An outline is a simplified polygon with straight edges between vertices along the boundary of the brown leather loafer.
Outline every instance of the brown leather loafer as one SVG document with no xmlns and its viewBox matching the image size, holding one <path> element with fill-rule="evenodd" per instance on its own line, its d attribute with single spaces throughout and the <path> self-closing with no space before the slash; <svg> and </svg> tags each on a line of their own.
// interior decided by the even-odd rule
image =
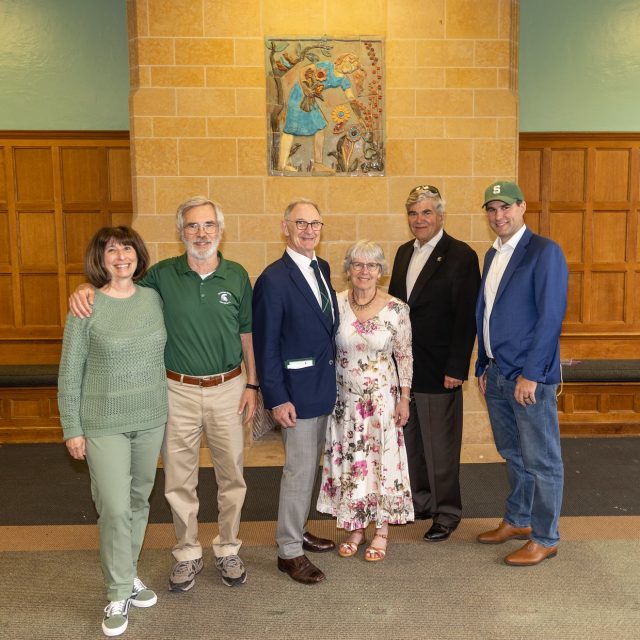
<svg viewBox="0 0 640 640">
<path fill-rule="evenodd" d="M 302 546 L 304 550 L 317 553 L 332 551 L 335 547 L 335 543 L 331 540 L 318 537 L 305 530 L 303 534 L 303 542 Z"/>
<path fill-rule="evenodd" d="M 478 542 L 485 544 L 499 544 L 512 539 L 527 540 L 530 536 L 532 531 L 531 527 L 521 527 L 523 528 L 514 527 L 505 521 L 503 519 L 497 528 L 480 534 L 476 538 Z"/>
<path fill-rule="evenodd" d="M 305 555 L 302 555 L 297 557 L 289 559 L 285 559 L 278 557 L 277 565 L 279 570 L 289 575 L 294 580 L 303 584 L 315 584 L 324 580 L 326 576 L 320 569 L 311 563 Z"/>
<path fill-rule="evenodd" d="M 514 566 L 534 566 L 546 559 L 556 557 L 558 546 L 550 547 L 545 547 L 540 544 L 530 540 L 520 549 L 506 556 L 504 560 L 506 564 Z"/>
</svg>

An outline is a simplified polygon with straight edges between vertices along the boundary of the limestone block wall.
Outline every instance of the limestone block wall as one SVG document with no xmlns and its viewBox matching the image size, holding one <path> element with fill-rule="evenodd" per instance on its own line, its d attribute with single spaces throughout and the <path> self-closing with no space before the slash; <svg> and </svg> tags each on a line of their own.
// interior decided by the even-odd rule
<svg viewBox="0 0 640 640">
<path fill-rule="evenodd" d="M 435 183 L 447 201 L 446 229 L 452 235 L 471 244 L 481 257 L 493 239 L 480 207 L 484 188 L 495 179 L 516 177 L 518 121 L 517 76 L 518 0 L 509 0 L 237 0 L 128 0 L 130 75 L 130 118 L 135 226 L 147 240 L 154 259 L 159 260 L 182 251 L 173 224 L 176 205 L 190 195 L 205 194 L 220 202 L 225 213 L 225 236 L 221 248 L 225 257 L 242 263 L 253 279 L 284 250 L 278 222 L 287 203 L 295 197 L 309 197 L 318 203 L 326 220 L 319 254 L 331 262 L 336 290 L 346 287 L 339 267 L 346 248 L 357 239 L 368 238 L 381 243 L 391 263 L 398 245 L 410 238 L 403 203 L 412 186 Z M 267 177 L 264 37 L 283 36 L 324 36 L 376 35 L 385 38 L 386 92 L 386 164 L 384 177 L 328 178 Z M 485 406 L 472 379 L 465 387 L 465 443 L 491 442 Z"/>
</svg>

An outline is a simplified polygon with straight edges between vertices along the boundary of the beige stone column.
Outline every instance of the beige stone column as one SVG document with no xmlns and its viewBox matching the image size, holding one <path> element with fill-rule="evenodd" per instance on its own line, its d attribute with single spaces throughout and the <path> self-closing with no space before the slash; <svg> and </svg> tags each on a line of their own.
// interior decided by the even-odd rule
<svg viewBox="0 0 640 640">
<path fill-rule="evenodd" d="M 493 240 L 480 207 L 484 188 L 495 179 L 514 179 L 517 172 L 518 126 L 517 70 L 518 0 L 352 0 L 348 4 L 325 0 L 128 0 L 131 83 L 130 109 L 135 225 L 148 241 L 154 260 L 177 254 L 181 249 L 174 231 L 173 216 L 177 203 L 192 194 L 205 194 L 221 202 L 227 222 L 222 250 L 227 258 L 241 262 L 253 278 L 284 250 L 278 223 L 286 203 L 294 197 L 305 196 L 318 202 L 327 220 L 320 253 L 331 262 L 338 291 L 346 285 L 339 275 L 344 250 L 357 239 L 369 238 L 381 243 L 391 262 L 399 244 L 409 239 L 403 204 L 409 190 L 417 184 L 436 183 L 447 201 L 446 231 L 474 247 L 482 257 Z M 332 36 L 373 34 L 385 37 L 386 176 L 382 178 L 287 178 L 267 176 L 264 37 L 291 34 Z M 465 384 L 465 444 L 470 445 L 492 443 L 486 411 L 474 379 Z"/>
</svg>

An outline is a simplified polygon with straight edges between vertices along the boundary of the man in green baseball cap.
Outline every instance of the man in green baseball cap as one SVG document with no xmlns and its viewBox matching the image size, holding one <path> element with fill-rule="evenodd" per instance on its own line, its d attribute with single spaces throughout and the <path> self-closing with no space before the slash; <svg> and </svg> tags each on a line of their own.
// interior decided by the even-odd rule
<svg viewBox="0 0 640 640">
<path fill-rule="evenodd" d="M 523 547 L 504 557 L 505 564 L 516 566 L 533 566 L 557 555 L 560 537 L 558 528 L 563 492 L 563 468 L 555 391 L 561 380 L 559 339 L 567 300 L 568 268 L 562 251 L 557 243 L 528 229 L 524 219 L 526 204 L 521 190 L 515 182 L 499 181 L 486 188 L 483 207 L 497 239 L 485 256 L 482 280 L 476 310 L 478 344 L 476 370 L 480 390 L 485 397 L 496 447 L 506 462 L 511 489 L 502 520 L 495 529 L 481 533 L 476 539 L 482 544 L 497 544 L 516 539 L 529 540 Z"/>
<path fill-rule="evenodd" d="M 525 200 L 521 190 L 517 184 L 513 182 L 503 181 L 493 182 L 485 191 L 485 194 L 483 208 L 485 208 L 490 201 L 497 200 L 510 205 L 516 203 L 522 202 Z"/>
</svg>

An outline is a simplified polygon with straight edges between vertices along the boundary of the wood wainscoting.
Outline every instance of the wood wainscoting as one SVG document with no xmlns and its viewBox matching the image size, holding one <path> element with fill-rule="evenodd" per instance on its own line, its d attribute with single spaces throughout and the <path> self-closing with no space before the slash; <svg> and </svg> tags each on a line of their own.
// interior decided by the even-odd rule
<svg viewBox="0 0 640 640">
<path fill-rule="evenodd" d="M 520 137 L 519 164 L 519 182 L 527 200 L 526 224 L 533 230 L 556 240 L 564 251 L 569 267 L 569 287 L 568 306 L 561 339 L 562 359 L 599 358 L 632 359 L 640 356 L 640 133 L 522 133 Z"/>
<path fill-rule="evenodd" d="M 100 227 L 132 223 L 132 192 L 128 132 L 48 132 L 0 131 L 0 301 L 0 364 L 54 364 L 58 362 L 69 291 L 84 279 L 83 256 L 90 237 Z"/>
<path fill-rule="evenodd" d="M 0 444 L 9 443 L 62 442 L 62 434 L 57 403 L 57 387 L 35 387 L 23 388 L 9 387 L 0 389 Z"/>
<path fill-rule="evenodd" d="M 562 435 L 640 435 L 640 383 L 569 382 L 563 384 L 562 392 L 558 398 L 558 413 Z"/>
</svg>

